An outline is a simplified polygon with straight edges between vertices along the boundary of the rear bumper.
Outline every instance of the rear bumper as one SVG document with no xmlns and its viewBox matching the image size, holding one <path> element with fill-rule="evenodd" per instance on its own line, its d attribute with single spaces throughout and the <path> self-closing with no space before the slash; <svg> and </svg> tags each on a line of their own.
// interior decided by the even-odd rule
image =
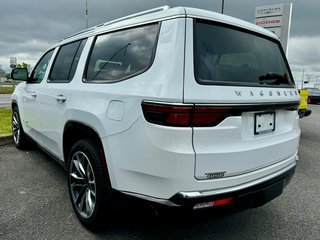
<svg viewBox="0 0 320 240">
<path fill-rule="evenodd" d="M 223 199 L 232 198 L 231 203 L 223 207 L 228 207 L 240 210 L 261 206 L 279 196 L 282 194 L 283 190 L 290 182 L 294 174 L 296 166 L 296 162 L 278 172 L 264 178 L 248 183 L 229 188 L 218 189 L 210 191 L 179 192 L 169 199 L 164 199 L 133 193 L 132 192 L 116 191 L 118 193 L 123 197 L 131 199 L 142 200 L 152 203 L 174 207 L 189 209 L 193 209 L 197 204 L 201 204 Z"/>
<path fill-rule="evenodd" d="M 192 129 L 167 127 L 145 123 L 144 119 L 140 119 L 130 128 L 125 132 L 102 139 L 106 156 L 108 156 L 108 169 L 112 188 L 124 194 L 154 202 L 178 207 L 180 202 L 174 201 L 176 196 L 183 194 L 189 199 L 189 195 L 200 198 L 208 196 L 213 196 L 237 191 L 254 186 L 272 179 L 295 167 L 300 130 L 298 126 L 297 112 L 294 112 L 295 118 L 294 128 L 290 130 L 290 125 L 271 138 L 250 139 L 237 145 L 238 140 L 233 142 L 234 149 L 231 160 L 238 159 L 237 167 L 241 164 L 246 154 L 251 162 L 267 155 L 269 160 L 269 164 L 244 172 L 236 172 L 239 174 L 214 179 L 198 180 L 195 176 L 195 167 L 196 159 L 192 143 Z M 231 147 L 224 136 L 225 150 L 221 144 L 215 148 L 222 150 L 218 157 L 215 152 L 209 155 L 214 159 L 219 159 L 224 153 L 229 154 Z M 278 156 L 285 151 L 279 149 L 279 145 L 287 152 L 287 156 Z M 144 137 L 132 137 L 134 136 L 146 136 Z M 219 145 L 218 140 L 214 144 Z"/>
<path fill-rule="evenodd" d="M 205 192 L 180 192 L 174 195 L 169 201 L 173 203 L 178 206 L 188 207 L 193 208 L 196 204 L 209 202 L 221 199 L 232 198 L 231 206 L 242 209 L 256 207 L 260 206 L 268 202 L 281 195 L 283 190 L 291 180 L 294 174 L 296 166 L 294 166 L 277 176 L 271 179 L 258 184 L 238 190 L 229 191 L 226 188 L 223 193 Z"/>
<path fill-rule="evenodd" d="M 298 113 L 300 118 L 306 117 L 310 115 L 312 111 L 309 109 L 299 109 L 299 112 Z"/>
</svg>

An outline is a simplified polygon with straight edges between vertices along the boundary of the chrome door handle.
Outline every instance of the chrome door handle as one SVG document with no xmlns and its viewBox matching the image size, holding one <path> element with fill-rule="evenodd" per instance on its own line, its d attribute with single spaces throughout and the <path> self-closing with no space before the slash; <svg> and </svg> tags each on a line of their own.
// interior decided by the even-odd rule
<svg viewBox="0 0 320 240">
<path fill-rule="evenodd" d="M 35 98 L 37 95 L 37 93 L 33 91 L 28 93 L 30 94 L 30 95 Z"/>
<path fill-rule="evenodd" d="M 58 102 L 62 103 L 66 101 L 67 100 L 67 96 L 66 98 L 65 96 L 60 94 L 61 95 L 58 95 L 55 97 Z"/>
</svg>

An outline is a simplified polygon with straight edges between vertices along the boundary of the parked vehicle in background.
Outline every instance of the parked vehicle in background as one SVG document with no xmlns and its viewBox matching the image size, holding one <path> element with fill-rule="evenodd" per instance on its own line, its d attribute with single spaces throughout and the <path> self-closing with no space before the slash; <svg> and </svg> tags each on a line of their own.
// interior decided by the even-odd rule
<svg viewBox="0 0 320 240">
<path fill-rule="evenodd" d="M 320 103 L 320 89 L 316 88 L 305 88 L 303 89 L 308 90 L 309 94 L 308 95 L 308 103 L 313 104 L 313 103 L 317 104 Z"/>
<path fill-rule="evenodd" d="M 110 213 L 114 196 L 129 196 L 145 200 L 155 205 L 159 204 L 194 210 L 228 205 L 243 208 L 260 206 L 280 195 L 292 177 L 297 163 L 300 133 L 298 112 L 299 98 L 290 68 L 278 38 L 269 31 L 244 21 L 209 11 L 180 7 L 173 8 L 161 7 L 102 24 L 62 40 L 46 52 L 28 77 L 27 69 L 13 69 L 12 78 L 26 81 L 18 86 L 12 96 L 13 122 L 13 136 L 17 148 L 23 148 L 30 138 L 67 168 L 69 193 L 75 213 L 85 226 L 91 227 L 106 219 L 112 220 Z"/>
<path fill-rule="evenodd" d="M 300 91 L 299 89 L 300 98 L 300 102 L 299 109 L 298 114 L 299 112 L 299 117 L 302 118 L 310 115 L 312 111 L 309 109 L 308 108 L 308 94 L 309 94 L 308 90 L 302 89 Z"/>
</svg>

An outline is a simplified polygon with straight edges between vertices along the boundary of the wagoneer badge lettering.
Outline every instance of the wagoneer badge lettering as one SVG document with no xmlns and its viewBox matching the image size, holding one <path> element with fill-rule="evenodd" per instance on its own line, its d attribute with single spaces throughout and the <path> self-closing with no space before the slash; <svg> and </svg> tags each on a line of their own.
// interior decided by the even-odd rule
<svg viewBox="0 0 320 240">
<path fill-rule="evenodd" d="M 260 95 L 261 97 L 269 95 L 271 97 L 275 95 L 276 96 L 286 96 L 284 97 L 291 96 L 298 96 L 298 94 L 296 90 L 284 91 L 283 92 L 277 91 L 264 91 L 262 90 L 257 93 L 252 92 L 254 91 L 249 91 L 247 95 L 246 92 L 240 90 L 236 90 L 234 91 L 236 95 L 236 96 L 241 97 L 246 97 L 248 96 L 253 97 L 257 95 Z"/>
<path fill-rule="evenodd" d="M 226 171 L 224 171 L 222 172 L 207 173 L 204 174 L 208 177 L 206 178 L 210 179 L 223 178 L 225 175 Z"/>
<path fill-rule="evenodd" d="M 237 96 L 241 96 L 241 91 L 239 91 L 235 90 L 235 92 Z"/>
</svg>

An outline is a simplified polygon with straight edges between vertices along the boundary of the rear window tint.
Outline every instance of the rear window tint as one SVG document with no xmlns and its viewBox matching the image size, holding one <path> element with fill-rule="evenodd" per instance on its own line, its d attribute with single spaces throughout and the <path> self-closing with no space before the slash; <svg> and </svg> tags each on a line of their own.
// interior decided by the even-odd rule
<svg viewBox="0 0 320 240">
<path fill-rule="evenodd" d="M 195 20 L 194 27 L 194 63 L 195 77 L 198 83 L 203 84 L 244 85 L 261 86 L 262 84 L 275 85 L 293 85 L 292 76 L 285 59 L 279 43 L 275 40 L 264 37 L 257 34 L 231 27 L 227 25 L 200 20 Z"/>
<path fill-rule="evenodd" d="M 74 75 L 83 49 L 86 42 L 86 40 L 81 40 L 74 42 L 61 46 L 58 53 L 53 65 L 49 79 L 50 79 L 50 82 L 66 82 L 71 81 Z"/>
<path fill-rule="evenodd" d="M 158 34 L 159 24 L 152 24 L 101 35 L 97 37 L 89 59 L 86 72 L 84 77 L 86 82 L 116 82 L 144 72 L 151 64 Z"/>
</svg>

